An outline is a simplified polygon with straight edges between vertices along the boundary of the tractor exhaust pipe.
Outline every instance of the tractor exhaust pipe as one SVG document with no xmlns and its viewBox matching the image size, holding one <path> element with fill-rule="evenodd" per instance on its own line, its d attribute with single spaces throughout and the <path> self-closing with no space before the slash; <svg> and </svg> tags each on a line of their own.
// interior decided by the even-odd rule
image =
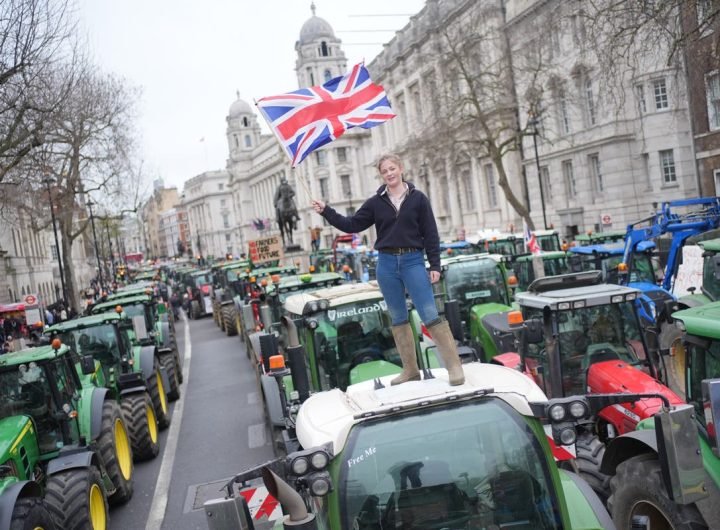
<svg viewBox="0 0 720 530">
<path fill-rule="evenodd" d="M 288 347 L 295 347 L 300 345 L 297 328 L 293 320 L 286 315 L 281 318 L 281 322 L 282 326 L 286 329 L 287 333 L 288 341 Z"/>
<path fill-rule="evenodd" d="M 304 346 L 299 345 L 297 346 L 287 346 L 286 351 L 294 389 L 298 391 L 300 402 L 304 402 L 310 395 L 310 386 L 305 358 L 306 354 Z"/>
<path fill-rule="evenodd" d="M 284 517 L 283 526 L 286 529 L 299 530 L 317 530 L 317 525 L 314 514 L 309 514 L 301 496 L 275 473 L 266 467 L 262 471 L 262 476 L 264 484 L 270 494 L 278 500 L 282 506 L 284 512 L 288 514 Z"/>
</svg>

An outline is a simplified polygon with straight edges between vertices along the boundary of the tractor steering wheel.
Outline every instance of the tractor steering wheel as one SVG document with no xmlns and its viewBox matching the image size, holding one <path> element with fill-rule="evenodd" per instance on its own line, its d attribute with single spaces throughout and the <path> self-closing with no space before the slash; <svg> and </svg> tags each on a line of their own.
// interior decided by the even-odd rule
<svg viewBox="0 0 720 530">
<path fill-rule="evenodd" d="M 350 371 L 357 366 L 361 364 L 376 361 L 384 360 L 383 356 L 376 350 L 372 348 L 364 348 L 357 351 L 351 360 L 349 366 L 348 371 Z"/>
</svg>

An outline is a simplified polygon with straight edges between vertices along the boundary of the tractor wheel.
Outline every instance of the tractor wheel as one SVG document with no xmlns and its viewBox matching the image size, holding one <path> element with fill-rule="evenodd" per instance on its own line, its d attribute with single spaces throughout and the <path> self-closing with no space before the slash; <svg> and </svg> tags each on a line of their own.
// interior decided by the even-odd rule
<svg viewBox="0 0 720 530">
<path fill-rule="evenodd" d="M 685 376 L 686 372 L 686 351 L 682 339 L 682 331 L 674 325 L 665 323 L 662 327 L 658 340 L 660 350 L 670 350 L 670 355 L 665 358 L 665 365 L 667 370 L 666 377 L 666 382 L 670 388 L 684 400 L 686 400 Z"/>
<path fill-rule="evenodd" d="M 108 529 L 108 506 L 105 492 L 99 471 L 94 467 L 76 468 L 56 473 L 48 478 L 46 488 L 45 499 L 57 525 L 64 529 L 81 529 L 104 530 Z"/>
<path fill-rule="evenodd" d="M 115 401 L 107 400 L 103 403 L 101 431 L 97 441 L 99 455 L 108 474 L 116 490 L 109 499 L 110 503 L 114 505 L 126 502 L 133 496 L 133 457 L 130 439 L 120 407 Z"/>
<path fill-rule="evenodd" d="M 55 530 L 57 527 L 46 503 L 42 498 L 35 497 L 17 498 L 12 514 L 11 522 L 9 530 Z"/>
<path fill-rule="evenodd" d="M 180 396 L 180 388 L 179 390 L 180 382 L 178 376 L 178 370 L 176 364 L 175 357 L 172 352 L 159 354 L 160 364 L 167 372 L 170 385 L 170 387 L 167 391 L 167 396 L 169 401 L 176 401 Z"/>
<path fill-rule="evenodd" d="M 213 309 L 213 314 L 212 314 L 214 322 L 219 326 L 221 325 L 220 305 L 214 300 L 213 301 L 212 305 Z"/>
<path fill-rule="evenodd" d="M 154 408 L 150 397 L 146 391 L 125 396 L 122 401 L 122 409 L 128 429 L 132 446 L 133 455 L 136 461 L 148 460 L 156 457 L 159 452 L 158 426 Z"/>
<path fill-rule="evenodd" d="M 627 459 L 618 465 L 616 475 L 611 478 L 610 483 L 611 494 L 608 500 L 608 507 L 617 528 L 631 528 L 633 516 L 648 516 L 652 530 L 695 530 L 708 527 L 695 505 L 679 505 L 670 500 L 666 492 L 657 455 L 653 453 L 647 453 Z"/>
<path fill-rule="evenodd" d="M 224 324 L 224 328 L 227 336 L 232 336 L 237 335 L 237 329 L 235 323 L 235 317 L 233 309 L 233 306 L 224 306 L 222 310 L 222 315 Z"/>
<path fill-rule="evenodd" d="M 160 371 L 159 359 L 155 358 L 153 366 L 153 372 L 147 379 L 147 388 L 154 407 L 159 428 L 162 430 L 168 427 L 170 422 L 169 410 L 167 396 Z"/>
<path fill-rule="evenodd" d="M 199 319 L 201 315 L 201 311 L 200 304 L 197 300 L 193 300 L 191 303 L 190 310 L 191 315 L 193 319 Z"/>
<path fill-rule="evenodd" d="M 587 482 L 604 503 L 609 495 L 609 483 L 610 477 L 600 471 L 600 467 L 606 447 L 601 441 L 597 435 L 589 433 L 584 433 L 578 437 L 576 444 L 576 462 L 578 467 L 579 475 Z"/>
</svg>

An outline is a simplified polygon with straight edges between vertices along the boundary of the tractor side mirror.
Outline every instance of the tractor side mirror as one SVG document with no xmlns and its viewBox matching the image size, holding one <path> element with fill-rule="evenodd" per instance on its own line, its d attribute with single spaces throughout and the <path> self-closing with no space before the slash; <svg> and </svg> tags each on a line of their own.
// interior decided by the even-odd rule
<svg viewBox="0 0 720 530">
<path fill-rule="evenodd" d="M 716 457 L 720 457 L 720 437 L 718 431 L 718 422 L 720 422 L 720 378 L 716 379 L 704 380 L 701 383 L 703 412 L 710 445 Z"/>
<path fill-rule="evenodd" d="M 133 330 L 138 341 L 141 341 L 148 338 L 145 320 L 145 315 L 135 315 L 132 319 Z"/>
<path fill-rule="evenodd" d="M 92 375 L 95 371 L 95 361 L 92 355 L 82 355 L 80 358 L 81 370 L 84 375 Z"/>
<path fill-rule="evenodd" d="M 696 426 L 694 405 L 679 405 L 670 410 L 665 410 L 655 415 L 655 426 L 662 473 L 666 489 L 671 499 L 677 503 L 686 505 L 702 499 L 708 495 L 705 483 L 705 475 Z"/>
<path fill-rule="evenodd" d="M 525 330 L 528 344 L 537 344 L 543 342 L 543 323 L 542 319 L 538 318 L 532 318 L 525 321 Z"/>
</svg>

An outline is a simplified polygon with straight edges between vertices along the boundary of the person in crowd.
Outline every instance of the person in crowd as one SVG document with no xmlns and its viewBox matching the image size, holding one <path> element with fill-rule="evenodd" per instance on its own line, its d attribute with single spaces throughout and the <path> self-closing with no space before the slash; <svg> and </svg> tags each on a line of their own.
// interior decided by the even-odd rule
<svg viewBox="0 0 720 530">
<path fill-rule="evenodd" d="M 68 318 L 68 315 L 66 310 L 64 306 L 61 306 L 59 318 L 61 319 L 59 320 L 65 322 Z"/>
<path fill-rule="evenodd" d="M 420 379 L 416 356 L 414 336 L 409 321 L 405 293 L 409 294 L 423 322 L 429 331 L 447 368 L 450 386 L 464 384 L 464 376 L 455 341 L 447 322 L 439 316 L 431 284 L 440 280 L 440 257 L 439 236 L 435 219 L 429 199 L 411 183 L 404 180 L 402 160 L 396 155 L 389 154 L 381 157 L 376 167 L 385 183 L 353 215 L 345 217 L 321 200 L 312 200 L 312 207 L 332 225 L 345 233 L 360 233 L 374 224 L 378 235 L 374 247 L 379 253 L 376 272 L 378 283 L 387 304 L 392 320 L 392 331 L 403 366 L 402 373 L 390 383 L 394 385 Z M 426 271 L 424 261 L 425 255 L 430 265 L 430 272 Z"/>
</svg>

